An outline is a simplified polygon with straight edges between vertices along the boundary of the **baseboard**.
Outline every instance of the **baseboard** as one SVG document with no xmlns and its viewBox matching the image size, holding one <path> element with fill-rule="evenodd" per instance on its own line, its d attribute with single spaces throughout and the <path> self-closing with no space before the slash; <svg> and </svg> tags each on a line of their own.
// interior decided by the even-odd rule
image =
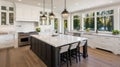
<svg viewBox="0 0 120 67">
<path fill-rule="evenodd" d="M 96 48 L 96 49 L 104 51 L 111 53 L 114 53 L 111 51 L 100 48 Z"/>
<path fill-rule="evenodd" d="M 8 47 L 0 48 L 0 50 L 11 49 L 15 47 L 12 46 L 10 47 Z"/>
</svg>

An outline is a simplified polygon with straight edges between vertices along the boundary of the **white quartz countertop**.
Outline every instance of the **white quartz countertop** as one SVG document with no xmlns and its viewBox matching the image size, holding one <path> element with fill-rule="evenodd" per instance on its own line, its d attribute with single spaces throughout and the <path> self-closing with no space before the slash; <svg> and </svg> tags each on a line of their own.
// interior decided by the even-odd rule
<svg viewBox="0 0 120 67">
<path fill-rule="evenodd" d="M 120 38 L 120 35 L 114 35 L 110 34 L 98 33 L 91 33 L 87 35 L 93 35 L 100 36 L 109 37 L 113 37 Z"/>
<path fill-rule="evenodd" d="M 97 33 L 93 32 L 82 32 L 84 31 L 80 32 L 76 31 L 72 31 L 72 33 L 76 33 L 84 35 L 84 34 L 91 35 L 102 36 L 109 37 L 113 37 L 120 38 L 120 34 L 118 35 L 113 35 L 112 32 L 101 32 Z"/>
<path fill-rule="evenodd" d="M 51 35 L 39 34 L 41 35 L 31 35 L 31 36 L 43 41 L 51 45 L 51 46 L 58 47 L 63 46 L 67 44 L 70 44 L 75 43 L 80 41 L 87 40 L 87 38 L 82 37 L 78 37 L 74 36 L 61 34 L 53 36 Z"/>
</svg>

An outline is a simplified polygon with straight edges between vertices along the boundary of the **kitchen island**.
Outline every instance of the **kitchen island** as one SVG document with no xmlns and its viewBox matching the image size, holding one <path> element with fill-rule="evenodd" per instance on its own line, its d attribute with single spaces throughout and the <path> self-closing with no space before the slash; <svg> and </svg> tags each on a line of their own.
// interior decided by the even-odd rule
<svg viewBox="0 0 120 67">
<path fill-rule="evenodd" d="M 48 67 L 60 67 L 60 47 L 67 45 L 73 44 L 79 42 L 84 41 L 82 40 L 86 40 L 85 46 L 84 44 L 83 46 L 83 57 L 85 58 L 88 56 L 87 51 L 87 38 L 79 37 L 77 37 L 69 35 L 65 35 L 61 34 L 57 35 L 47 35 L 41 34 L 43 35 L 31 35 L 31 42 L 30 40 L 31 44 L 30 42 L 31 46 L 31 50 L 44 62 L 47 66 Z"/>
</svg>

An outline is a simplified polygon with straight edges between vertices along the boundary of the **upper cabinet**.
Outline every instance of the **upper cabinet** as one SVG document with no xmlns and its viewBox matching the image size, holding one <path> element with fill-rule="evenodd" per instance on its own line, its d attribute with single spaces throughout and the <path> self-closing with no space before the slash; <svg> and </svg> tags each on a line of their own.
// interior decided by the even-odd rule
<svg viewBox="0 0 120 67">
<path fill-rule="evenodd" d="M 14 23 L 14 7 L 2 5 L 0 7 L 1 7 L 0 11 L 1 15 L 0 13 L 0 18 L 1 22 L 0 20 L 1 24 L 0 25 L 13 25 Z"/>
<path fill-rule="evenodd" d="M 22 4 L 16 3 L 16 21 L 34 21 L 38 22 L 39 20 L 39 8 L 34 6 Z"/>
</svg>

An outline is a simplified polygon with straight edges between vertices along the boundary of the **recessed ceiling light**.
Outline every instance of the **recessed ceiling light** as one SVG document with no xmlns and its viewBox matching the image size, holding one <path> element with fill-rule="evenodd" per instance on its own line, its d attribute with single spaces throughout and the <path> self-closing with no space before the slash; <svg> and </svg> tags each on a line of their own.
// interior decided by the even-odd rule
<svg viewBox="0 0 120 67">
<path fill-rule="evenodd" d="M 87 6 L 87 8 L 90 8 L 90 6 Z"/>
<path fill-rule="evenodd" d="M 52 7 L 55 8 L 57 7 Z"/>
<path fill-rule="evenodd" d="M 110 1 L 110 3 L 113 3 L 113 1 Z"/>
<path fill-rule="evenodd" d="M 80 3 L 76 3 L 74 4 L 78 6 L 79 4 Z"/>
<path fill-rule="evenodd" d="M 23 0 L 19 0 L 17 1 L 21 1 Z"/>
<path fill-rule="evenodd" d="M 38 3 L 39 6 L 42 4 Z"/>
</svg>

